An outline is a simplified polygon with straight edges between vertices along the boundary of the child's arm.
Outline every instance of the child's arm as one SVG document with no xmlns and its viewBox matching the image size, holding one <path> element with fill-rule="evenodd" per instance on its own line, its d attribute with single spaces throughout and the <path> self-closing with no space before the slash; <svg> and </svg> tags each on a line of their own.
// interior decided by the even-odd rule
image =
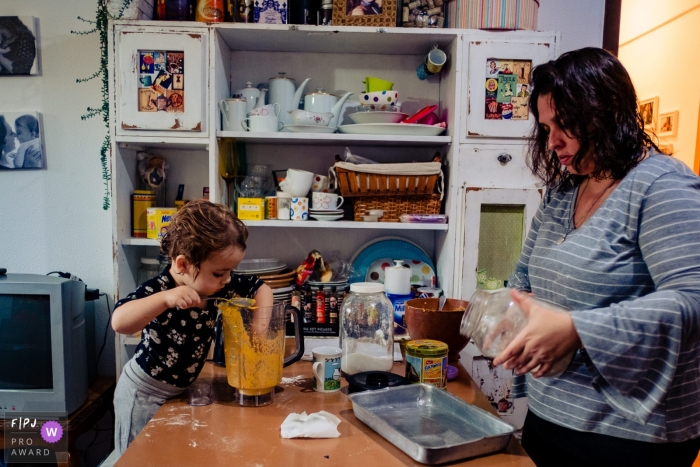
<svg viewBox="0 0 700 467">
<path fill-rule="evenodd" d="M 183 285 L 172 289 L 152 294 L 146 297 L 129 301 L 115 309 L 112 318 L 112 326 L 115 332 L 123 334 L 132 334 L 141 330 L 151 321 L 167 309 L 176 307 L 185 309 L 195 306 L 202 306 L 200 297 L 194 289 Z M 268 289 L 271 301 L 272 297 L 271 289 L 265 285 Z"/>
<path fill-rule="evenodd" d="M 268 307 L 273 305 L 274 297 L 273 299 L 272 289 L 266 284 L 262 284 L 257 290 L 254 297 L 257 307 Z"/>
</svg>

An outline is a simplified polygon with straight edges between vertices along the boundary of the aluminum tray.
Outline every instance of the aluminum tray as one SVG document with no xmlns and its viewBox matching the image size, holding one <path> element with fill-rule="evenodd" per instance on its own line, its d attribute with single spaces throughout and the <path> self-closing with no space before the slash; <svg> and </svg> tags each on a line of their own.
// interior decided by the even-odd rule
<svg viewBox="0 0 700 467">
<path fill-rule="evenodd" d="M 426 464 L 439 464 L 495 452 L 505 448 L 515 428 L 491 414 L 456 397 L 441 389 L 425 384 L 414 384 L 406 386 L 402 386 L 373 391 L 367 391 L 350 395 L 355 416 L 416 461 Z"/>
</svg>

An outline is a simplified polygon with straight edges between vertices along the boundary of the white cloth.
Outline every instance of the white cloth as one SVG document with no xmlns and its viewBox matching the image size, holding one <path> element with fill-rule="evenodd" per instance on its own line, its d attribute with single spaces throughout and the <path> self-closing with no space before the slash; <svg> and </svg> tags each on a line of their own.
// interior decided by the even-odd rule
<svg viewBox="0 0 700 467">
<path fill-rule="evenodd" d="M 334 415 L 325 411 L 309 414 L 308 416 L 305 411 L 300 414 L 294 413 L 289 414 L 281 425 L 281 438 L 336 438 L 340 436 L 340 432 L 336 429 L 341 420 Z"/>
<path fill-rule="evenodd" d="M 355 164 L 347 162 L 336 162 L 334 167 L 339 167 L 348 170 L 357 172 L 394 175 L 437 175 L 442 173 L 440 162 L 423 162 L 376 164 Z"/>
</svg>

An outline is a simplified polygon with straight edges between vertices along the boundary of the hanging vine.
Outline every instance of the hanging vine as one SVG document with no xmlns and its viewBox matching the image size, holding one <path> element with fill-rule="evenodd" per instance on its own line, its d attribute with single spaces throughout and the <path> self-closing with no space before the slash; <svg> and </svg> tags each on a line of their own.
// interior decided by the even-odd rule
<svg viewBox="0 0 700 467">
<path fill-rule="evenodd" d="M 102 97 L 102 103 L 100 107 L 88 107 L 87 112 L 81 116 L 81 120 L 86 120 L 101 114 L 104 123 L 108 130 L 100 150 L 100 157 L 102 168 L 102 176 L 105 186 L 105 193 L 103 199 L 103 209 L 108 210 L 110 206 L 110 195 L 109 190 L 111 175 L 108 160 L 108 153 L 110 148 L 109 119 L 109 84 L 108 61 L 108 19 L 121 19 L 125 10 L 134 0 L 121 0 L 123 3 L 116 16 L 110 16 L 107 7 L 108 0 L 97 0 L 96 20 L 92 21 L 79 17 L 77 18 L 82 21 L 94 25 L 93 29 L 86 31 L 71 31 L 72 34 L 83 35 L 98 33 L 100 41 L 100 62 L 99 69 L 89 77 L 76 79 L 76 83 L 82 83 L 100 77 L 102 85 L 101 91 Z"/>
</svg>

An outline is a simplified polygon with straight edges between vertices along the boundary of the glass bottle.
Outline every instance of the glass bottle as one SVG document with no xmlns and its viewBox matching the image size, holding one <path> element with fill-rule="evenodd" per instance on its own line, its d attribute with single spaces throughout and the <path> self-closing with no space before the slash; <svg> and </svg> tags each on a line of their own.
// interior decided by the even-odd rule
<svg viewBox="0 0 700 467">
<path fill-rule="evenodd" d="M 326 320 L 325 319 L 325 294 L 323 290 L 323 286 L 319 286 L 319 288 L 316 294 L 316 322 L 320 324 L 325 324 Z"/>
<path fill-rule="evenodd" d="M 315 321 L 314 315 L 315 307 L 315 300 L 313 296 L 309 285 L 307 284 L 304 288 L 303 303 L 303 307 L 304 319 L 306 323 L 314 323 Z"/>
<path fill-rule="evenodd" d="M 380 283 L 353 283 L 350 287 L 350 293 L 346 296 L 340 309 L 341 325 L 341 346 L 342 350 L 341 369 L 347 374 L 352 374 L 368 371 L 390 371 L 393 365 L 393 308 L 391 302 L 384 293 L 384 285 Z"/>
<path fill-rule="evenodd" d="M 494 358 L 500 354 L 526 326 L 528 322 L 527 316 L 511 296 L 511 288 L 503 288 L 495 290 L 477 289 L 471 297 L 466 311 L 463 316 L 459 333 L 472 339 L 483 355 L 489 358 Z M 564 372 L 573 358 L 575 351 L 555 363 L 552 367 L 544 376 L 551 377 L 558 376 Z M 567 310 L 552 304 L 537 301 L 543 306 L 562 312 L 567 312 Z"/>
<path fill-rule="evenodd" d="M 331 291 L 329 295 L 329 324 L 337 324 L 338 318 L 338 294 L 335 286 L 331 286 Z"/>
</svg>

